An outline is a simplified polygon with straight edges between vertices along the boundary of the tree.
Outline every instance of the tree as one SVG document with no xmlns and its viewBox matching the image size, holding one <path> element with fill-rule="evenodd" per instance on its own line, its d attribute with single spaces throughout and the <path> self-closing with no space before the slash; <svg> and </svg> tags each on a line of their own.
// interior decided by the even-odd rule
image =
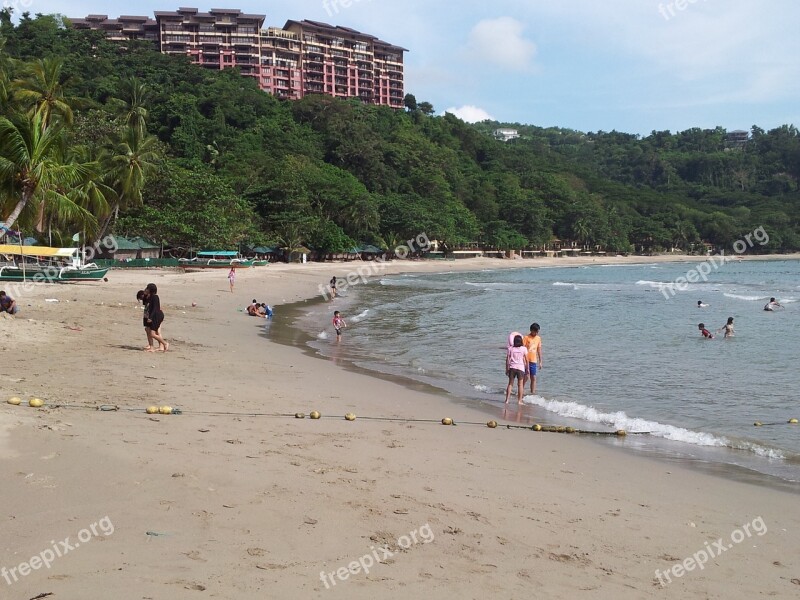
<svg viewBox="0 0 800 600">
<path fill-rule="evenodd" d="M 4 213 L 10 209 L 2 224 L 3 232 L 15 223 L 26 208 L 31 208 L 42 214 L 46 212 L 48 204 L 65 207 L 75 204 L 68 195 L 69 190 L 91 175 L 86 165 L 61 162 L 61 146 L 63 142 L 63 127 L 59 122 L 46 127 L 43 122 L 45 117 L 43 110 L 31 114 L 14 113 L 8 117 L 0 117 L 0 196 Z"/>
<path fill-rule="evenodd" d="M 433 105 L 429 102 L 423 101 L 418 104 L 418 108 L 420 112 L 426 115 L 432 115 L 435 111 Z"/>
<path fill-rule="evenodd" d="M 416 98 L 413 94 L 407 93 L 404 98 L 404 105 L 407 110 L 411 112 L 418 110 L 418 106 Z"/>
<path fill-rule="evenodd" d="M 18 104 L 30 107 L 30 111 L 41 113 L 41 127 L 48 127 L 53 119 L 58 118 L 68 125 L 72 124 L 73 118 L 72 99 L 65 97 L 61 80 L 63 61 L 57 58 L 45 58 L 26 65 L 23 71 L 23 77 L 13 82 L 14 96 Z"/>
</svg>

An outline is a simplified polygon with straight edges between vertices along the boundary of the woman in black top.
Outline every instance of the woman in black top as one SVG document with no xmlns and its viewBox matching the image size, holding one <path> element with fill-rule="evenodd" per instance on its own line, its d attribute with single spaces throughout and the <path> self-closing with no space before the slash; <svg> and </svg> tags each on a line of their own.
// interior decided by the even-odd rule
<svg viewBox="0 0 800 600">
<path fill-rule="evenodd" d="M 169 344 L 164 340 L 160 332 L 160 329 L 164 319 L 164 314 L 160 306 L 160 299 L 157 293 L 157 286 L 151 283 L 146 286 L 145 291 L 147 295 L 147 306 L 145 319 L 150 329 L 152 338 L 159 342 L 159 351 L 167 352 Z M 156 351 L 151 348 L 149 351 Z"/>
<path fill-rule="evenodd" d="M 152 349 L 152 338 L 150 326 L 148 319 L 148 294 L 146 290 L 139 290 L 136 295 L 137 301 L 141 301 L 144 307 L 143 318 L 143 326 L 144 326 L 148 344 L 143 350 L 147 351 Z"/>
</svg>

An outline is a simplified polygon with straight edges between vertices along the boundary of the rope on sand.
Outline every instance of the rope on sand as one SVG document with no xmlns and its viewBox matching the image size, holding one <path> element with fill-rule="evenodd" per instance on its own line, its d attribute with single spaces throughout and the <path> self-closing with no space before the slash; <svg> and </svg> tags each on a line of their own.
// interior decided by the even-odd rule
<svg viewBox="0 0 800 600">
<path fill-rule="evenodd" d="M 342 417 L 329 415 L 323 416 L 319 411 L 313 411 L 308 414 L 302 413 L 272 413 L 221 411 L 200 411 L 196 410 L 186 411 L 168 406 L 150 406 L 146 408 L 112 405 L 67 404 L 63 403 L 46 404 L 41 400 L 34 398 L 29 401 L 29 406 L 36 408 L 88 410 L 106 412 L 117 412 L 144 413 L 152 415 L 178 415 L 252 417 L 285 418 L 304 419 L 307 415 L 311 420 L 328 419 L 341 419 Z M 471 426 L 485 426 L 492 429 L 519 429 L 540 432 L 616 436 L 621 437 L 628 435 L 642 435 L 651 433 L 646 431 L 628 432 L 624 430 L 610 431 L 593 431 L 561 426 L 523 425 L 502 424 L 494 420 L 486 422 L 455 421 L 448 416 L 440 420 L 411 418 L 368 416 L 363 416 L 358 418 L 367 421 L 407 423 L 440 423 L 446 426 L 466 425 Z M 343 418 L 348 421 L 356 421 L 355 413 L 346 413 Z M 9 404 L 20 405 L 22 401 L 16 397 L 8 400 Z"/>
</svg>

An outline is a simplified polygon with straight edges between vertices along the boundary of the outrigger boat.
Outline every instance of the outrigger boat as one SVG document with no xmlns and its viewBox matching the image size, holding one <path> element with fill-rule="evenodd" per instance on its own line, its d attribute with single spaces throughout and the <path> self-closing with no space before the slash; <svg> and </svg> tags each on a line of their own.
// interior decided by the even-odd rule
<svg viewBox="0 0 800 600">
<path fill-rule="evenodd" d="M 0 281 L 30 281 L 54 283 L 59 282 L 93 281 L 104 280 L 109 268 L 98 267 L 95 263 L 84 264 L 81 255 L 81 248 L 55 248 L 38 246 L 0 245 L 0 254 L 9 257 L 17 257 L 16 260 L 0 262 Z M 29 257 L 37 258 L 37 262 L 26 262 Z M 38 262 L 40 258 L 50 259 L 47 263 Z"/>
<path fill-rule="evenodd" d="M 195 258 L 189 259 L 183 258 L 178 260 L 179 266 L 185 270 L 220 269 L 235 267 L 239 267 L 244 268 L 256 266 L 265 266 L 269 262 L 265 260 L 246 259 L 239 257 L 238 253 L 234 251 L 202 251 L 197 253 Z"/>
</svg>

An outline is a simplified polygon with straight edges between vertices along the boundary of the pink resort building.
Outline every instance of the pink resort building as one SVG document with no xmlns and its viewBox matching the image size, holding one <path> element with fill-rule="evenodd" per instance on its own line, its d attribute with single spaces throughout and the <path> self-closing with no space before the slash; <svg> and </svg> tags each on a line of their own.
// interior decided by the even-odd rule
<svg viewBox="0 0 800 600">
<path fill-rule="evenodd" d="M 256 78 L 261 89 L 278 97 L 298 100 L 307 94 L 323 94 L 343 98 L 359 98 L 362 102 L 403 108 L 404 89 L 403 56 L 407 49 L 383 41 L 374 36 L 348 28 L 315 21 L 287 21 L 283 28 L 272 27 L 264 28 L 265 15 L 243 13 L 237 9 L 213 9 L 203 13 L 194 8 L 180 8 L 175 11 L 156 11 L 154 20 L 144 16 L 122 16 L 110 20 L 106 14 L 68 20 L 75 29 L 102 30 L 110 41 L 151 40 L 163 54 L 187 55 L 193 63 L 212 69 L 239 68 L 242 75 Z"/>
</svg>

